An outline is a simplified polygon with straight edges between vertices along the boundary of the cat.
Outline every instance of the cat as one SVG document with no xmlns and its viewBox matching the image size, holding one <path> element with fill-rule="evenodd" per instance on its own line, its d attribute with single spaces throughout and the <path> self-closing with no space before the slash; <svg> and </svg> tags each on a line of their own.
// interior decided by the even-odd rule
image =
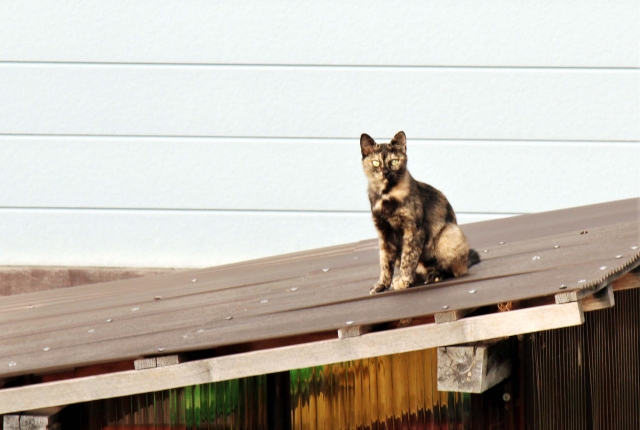
<svg viewBox="0 0 640 430">
<path fill-rule="evenodd" d="M 424 283 L 441 279 L 447 276 L 459 277 L 467 274 L 470 266 L 480 262 L 479 254 L 469 247 L 466 237 L 457 224 L 456 216 L 450 204 L 444 195 L 432 186 L 415 180 L 407 169 L 406 134 L 400 130 L 388 144 L 377 144 L 368 134 L 362 134 L 360 141 L 363 168 L 368 181 L 368 194 L 373 220 L 378 233 L 380 249 L 380 277 L 369 293 L 374 294 L 389 289 L 402 290 L 417 282 Z M 394 267 L 399 264 L 400 274 L 393 280 Z"/>
</svg>

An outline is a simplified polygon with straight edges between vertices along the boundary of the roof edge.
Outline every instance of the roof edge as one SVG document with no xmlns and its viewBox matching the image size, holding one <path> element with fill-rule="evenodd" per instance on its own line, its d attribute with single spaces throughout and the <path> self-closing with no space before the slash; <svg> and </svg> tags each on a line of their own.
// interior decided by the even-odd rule
<svg viewBox="0 0 640 430">
<path fill-rule="evenodd" d="M 433 323 L 367 334 L 357 337 L 329 340 L 217 357 L 150 369 L 120 372 L 0 390 L 0 414 L 10 413 L 41 408 L 157 391 L 198 384 L 208 383 L 333 363 L 471 342 L 578 325 L 585 322 L 581 302 L 572 302 L 565 304 L 556 304 L 479 316 L 441 324 Z"/>
</svg>

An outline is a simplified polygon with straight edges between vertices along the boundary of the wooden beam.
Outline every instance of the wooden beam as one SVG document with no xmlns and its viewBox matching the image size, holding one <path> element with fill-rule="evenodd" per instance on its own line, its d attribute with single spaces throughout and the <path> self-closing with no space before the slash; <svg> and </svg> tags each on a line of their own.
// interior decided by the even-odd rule
<svg viewBox="0 0 640 430">
<path fill-rule="evenodd" d="M 625 274 L 614 281 L 613 280 L 612 286 L 614 291 L 627 290 L 627 289 L 640 288 L 640 268 L 637 268 L 632 271 Z"/>
<path fill-rule="evenodd" d="M 437 313 L 434 316 L 435 322 L 439 324 L 441 323 L 445 323 L 459 320 L 463 318 L 467 315 L 475 310 L 475 307 L 470 309 L 463 309 Z"/>
<path fill-rule="evenodd" d="M 181 354 L 173 354 L 175 355 L 170 355 L 157 357 L 156 361 L 157 363 L 157 367 L 167 366 L 174 365 L 182 363 L 186 361 L 185 356 Z"/>
<path fill-rule="evenodd" d="M 278 372 L 298 368 L 315 366 L 437 347 L 460 344 L 582 324 L 584 320 L 581 303 L 575 302 L 563 305 L 551 305 L 466 318 L 446 324 L 428 324 L 371 333 L 357 337 L 329 340 L 217 357 L 139 371 L 135 370 L 0 390 L 0 414 L 61 404 L 69 404 L 100 399 L 123 396 Z"/>
<path fill-rule="evenodd" d="M 510 352 L 511 341 L 507 338 L 496 341 L 482 342 L 471 345 L 460 345 L 445 347 L 439 347 L 437 353 L 438 364 L 437 375 L 437 386 L 439 391 L 450 391 L 472 393 L 482 393 L 510 376 L 512 367 Z"/>
<path fill-rule="evenodd" d="M 173 355 L 162 356 L 156 357 L 150 357 L 138 359 L 134 361 L 134 366 L 136 370 L 140 370 L 158 367 L 173 365 L 181 363 L 186 361 L 184 355 L 180 354 L 175 354 Z"/>
<path fill-rule="evenodd" d="M 586 297 L 581 300 L 584 312 L 592 311 L 614 307 L 615 301 L 612 284 L 611 284 L 592 295 Z"/>
<path fill-rule="evenodd" d="M 372 327 L 373 326 L 367 325 L 361 325 L 359 326 L 355 326 L 344 328 L 338 329 L 338 335 L 339 339 L 349 338 L 353 337 L 357 337 L 370 332 Z"/>
<path fill-rule="evenodd" d="M 157 367 L 157 358 L 155 357 L 148 357 L 146 358 L 141 358 L 134 361 L 134 368 L 137 370 L 141 370 L 146 369 L 153 368 Z"/>
<path fill-rule="evenodd" d="M 16 414 L 5 415 L 3 418 L 3 430 L 50 430 L 55 428 L 59 428 L 58 416 L 59 412 L 66 406 L 58 406 L 23 412 Z"/>
</svg>

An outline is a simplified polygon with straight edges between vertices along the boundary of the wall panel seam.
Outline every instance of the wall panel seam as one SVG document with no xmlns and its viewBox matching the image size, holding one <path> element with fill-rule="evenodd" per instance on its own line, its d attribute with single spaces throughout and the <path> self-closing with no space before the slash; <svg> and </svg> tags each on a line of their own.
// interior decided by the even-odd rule
<svg viewBox="0 0 640 430">
<path fill-rule="evenodd" d="M 268 140 L 274 141 L 281 140 L 296 140 L 327 141 L 333 140 L 354 141 L 358 141 L 360 136 L 332 136 L 328 137 L 322 136 L 269 136 L 235 135 L 155 135 L 105 134 L 74 134 L 52 133 L 43 134 L 33 133 L 4 133 L 0 132 L 0 138 L 5 137 L 20 137 L 57 138 L 61 137 L 107 139 L 144 139 L 148 140 L 155 139 L 176 139 L 193 140 L 216 139 L 220 140 L 224 139 L 247 140 L 259 141 Z M 511 138 L 507 139 L 503 138 L 488 139 L 484 138 L 479 139 L 471 138 L 435 138 L 411 137 L 411 142 L 416 143 L 442 142 L 497 143 L 517 142 L 530 143 L 573 143 L 580 144 L 587 143 L 591 144 L 606 143 L 635 144 L 640 143 L 640 140 L 599 140 L 587 139 L 583 140 L 567 139 L 525 139 Z"/>
<path fill-rule="evenodd" d="M 397 64 L 393 65 L 371 64 L 325 64 L 303 63 L 224 63 L 156 62 L 95 62 L 89 61 L 85 62 L 75 61 L 22 61 L 0 60 L 0 65 L 20 65 L 83 66 L 114 66 L 133 67 L 137 66 L 144 67 L 206 67 L 277 68 L 318 68 L 341 69 L 429 69 L 466 69 L 489 70 L 548 70 L 557 71 L 561 70 L 574 71 L 626 71 L 639 71 L 640 67 L 625 67 L 573 66 L 505 66 L 495 65 L 491 66 L 471 65 L 426 65 Z"/>
</svg>

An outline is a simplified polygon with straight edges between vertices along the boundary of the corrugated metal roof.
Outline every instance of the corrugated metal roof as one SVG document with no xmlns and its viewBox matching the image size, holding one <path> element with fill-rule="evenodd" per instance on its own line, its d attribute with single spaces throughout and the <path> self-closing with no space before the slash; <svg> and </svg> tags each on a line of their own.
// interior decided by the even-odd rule
<svg viewBox="0 0 640 430">
<path fill-rule="evenodd" d="M 0 377 L 48 372 L 93 364 L 164 354 L 198 350 L 317 333 L 335 332 L 339 329 L 355 325 L 368 325 L 432 315 L 440 312 L 481 307 L 499 303 L 567 293 L 566 300 L 574 300 L 594 291 L 640 263 L 640 198 L 472 224 L 463 226 L 471 245 L 479 251 L 483 261 L 472 268 L 468 276 L 428 285 L 416 286 L 401 292 L 389 292 L 372 296 L 367 293 L 379 275 L 377 241 L 373 240 L 207 269 L 160 276 L 12 296 L 0 297 Z"/>
</svg>

